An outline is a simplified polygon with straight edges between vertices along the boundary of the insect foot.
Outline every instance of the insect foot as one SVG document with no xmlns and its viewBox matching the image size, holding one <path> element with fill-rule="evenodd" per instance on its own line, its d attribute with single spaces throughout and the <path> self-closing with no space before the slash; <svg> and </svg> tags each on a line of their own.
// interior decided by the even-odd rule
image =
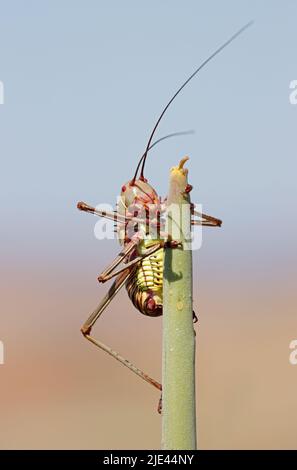
<svg viewBox="0 0 297 470">
<path fill-rule="evenodd" d="M 82 210 L 80 211 L 91 212 L 95 211 L 92 209 L 94 208 L 92 208 L 87 204 L 82 201 L 79 201 L 77 204 L 77 209 Z"/>
<path fill-rule="evenodd" d="M 157 410 L 159 414 L 162 414 L 162 394 L 161 394 L 158 404 Z"/>
<path fill-rule="evenodd" d="M 190 184 L 187 184 L 186 186 L 183 194 L 187 194 L 191 192 L 193 188 L 194 187 Z"/>
<path fill-rule="evenodd" d="M 182 247 L 182 242 L 180 241 L 168 239 L 164 244 L 164 248 L 177 248 Z"/>
</svg>

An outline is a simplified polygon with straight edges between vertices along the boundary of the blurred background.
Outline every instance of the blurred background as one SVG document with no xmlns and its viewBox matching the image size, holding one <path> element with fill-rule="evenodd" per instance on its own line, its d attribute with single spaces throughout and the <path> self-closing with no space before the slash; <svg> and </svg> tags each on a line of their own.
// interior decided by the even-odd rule
<svg viewBox="0 0 297 470">
<path fill-rule="evenodd" d="M 289 343 L 297 337 L 296 304 L 297 255 L 296 250 L 296 137 L 297 105 L 290 104 L 290 82 L 296 80 L 297 6 L 295 1 L 165 1 L 161 2 L 49 0 L 0 1 L 0 79 L 4 85 L 4 104 L 0 105 L 1 202 L 1 301 L 0 340 L 4 342 L 5 364 L 0 366 L 0 448 L 5 449 L 160 449 L 161 421 L 156 411 L 159 396 L 154 389 L 83 339 L 79 328 L 107 290 L 107 285 L 99 286 L 96 277 L 119 250 L 117 240 L 97 240 L 94 235 L 95 217 L 76 211 L 79 199 L 93 204 L 114 203 L 123 183 L 130 179 L 160 111 L 178 87 L 209 54 L 244 24 L 254 18 L 255 24 L 206 67 L 174 102 L 159 128 L 157 138 L 175 131 L 195 129 L 195 136 L 179 137 L 163 142 L 148 155 L 147 177 L 161 195 L 166 195 L 169 168 L 185 155 L 191 156 L 188 164 L 193 201 L 203 204 L 204 211 L 224 220 L 222 229 L 204 229 L 202 249 L 193 253 L 195 309 L 199 314 L 197 330 L 197 408 L 199 449 L 297 449 L 297 367 L 289 363 Z M 159 380 L 161 375 L 161 319 L 145 318 L 134 309 L 123 289 L 110 306 L 95 330 L 95 334 Z"/>
</svg>

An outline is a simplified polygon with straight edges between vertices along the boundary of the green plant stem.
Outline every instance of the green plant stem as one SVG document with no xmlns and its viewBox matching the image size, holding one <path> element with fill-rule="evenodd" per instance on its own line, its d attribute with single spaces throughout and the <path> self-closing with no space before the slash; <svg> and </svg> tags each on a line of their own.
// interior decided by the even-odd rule
<svg viewBox="0 0 297 470">
<path fill-rule="evenodd" d="M 163 365 L 162 376 L 163 389 L 162 412 L 162 448 L 168 450 L 196 450 L 196 416 L 195 393 L 195 334 L 193 326 L 192 291 L 192 256 L 190 244 L 191 221 L 189 192 L 185 192 L 187 185 L 187 169 L 182 168 L 187 159 L 183 159 L 177 167 L 171 168 L 168 201 L 167 231 L 173 240 L 179 240 L 183 243 L 181 248 L 165 248 L 164 264 L 163 295 Z"/>
</svg>

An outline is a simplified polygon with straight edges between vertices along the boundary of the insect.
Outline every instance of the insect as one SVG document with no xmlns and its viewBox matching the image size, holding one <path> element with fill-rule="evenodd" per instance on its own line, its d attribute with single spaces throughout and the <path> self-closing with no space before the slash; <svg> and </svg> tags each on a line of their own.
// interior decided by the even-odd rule
<svg viewBox="0 0 297 470">
<path fill-rule="evenodd" d="M 99 282 L 103 283 L 115 277 L 116 278 L 105 296 L 83 325 L 81 330 L 85 338 L 117 360 L 143 379 L 158 389 L 162 390 L 161 384 L 146 374 L 111 348 L 90 335 L 92 328 L 103 312 L 124 285 L 134 306 L 143 314 L 152 317 L 162 316 L 163 249 L 174 249 L 180 246 L 180 242 L 169 238 L 165 232 L 166 200 L 162 201 L 156 191 L 148 182 L 144 175 L 145 166 L 148 154 L 151 148 L 163 140 L 173 136 L 186 134 L 184 132 L 171 134 L 152 143 L 157 128 L 167 109 L 181 91 L 203 67 L 226 47 L 245 30 L 252 22 L 244 26 L 223 44 L 203 62 L 181 86 L 163 109 L 151 133 L 144 153 L 138 163 L 133 178 L 122 186 L 117 210 L 113 212 L 99 210 L 83 202 L 77 204 L 78 209 L 115 221 L 117 225 L 117 235 L 122 248 L 119 254 L 105 270 L 98 277 Z M 221 220 L 203 213 L 198 213 L 192 206 L 192 225 L 198 225 L 214 227 L 221 227 Z M 193 186 L 187 185 L 184 193 L 190 192 Z M 193 311 L 193 321 L 197 320 Z M 187 160 L 183 159 L 180 166 Z"/>
</svg>

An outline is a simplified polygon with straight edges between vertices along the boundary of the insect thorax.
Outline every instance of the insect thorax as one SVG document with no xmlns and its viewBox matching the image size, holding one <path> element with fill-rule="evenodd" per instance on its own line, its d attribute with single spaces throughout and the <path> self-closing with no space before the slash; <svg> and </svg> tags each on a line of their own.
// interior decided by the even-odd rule
<svg viewBox="0 0 297 470">
<path fill-rule="evenodd" d="M 117 230 L 119 241 L 121 244 L 125 243 L 131 239 L 135 233 L 139 232 L 145 236 L 149 235 L 152 238 L 159 238 L 161 205 L 160 199 L 153 187 L 146 182 L 139 180 L 126 183 L 122 188 L 121 194 L 118 200 L 117 207 L 117 211 L 120 216 L 126 218 L 127 222 L 117 224 Z"/>
</svg>

